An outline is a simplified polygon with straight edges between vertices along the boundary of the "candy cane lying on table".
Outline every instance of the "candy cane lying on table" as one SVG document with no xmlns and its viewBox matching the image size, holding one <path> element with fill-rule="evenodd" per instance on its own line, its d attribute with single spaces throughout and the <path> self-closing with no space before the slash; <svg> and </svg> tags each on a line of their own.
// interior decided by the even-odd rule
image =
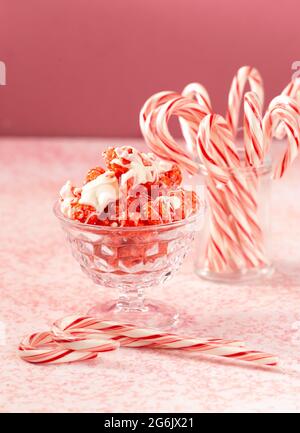
<svg viewBox="0 0 300 433">
<path fill-rule="evenodd" d="M 261 76 L 257 69 L 249 66 L 242 66 L 237 72 L 233 79 L 230 89 L 228 97 L 228 104 L 227 115 L 226 117 L 228 125 L 232 132 L 234 137 L 236 136 L 239 120 L 239 116 L 240 108 L 242 101 L 244 90 L 247 82 L 249 81 L 250 89 L 256 93 L 261 105 L 263 105 L 264 99 L 264 94 L 263 81 Z"/>
<path fill-rule="evenodd" d="M 105 352 L 115 350 L 121 345 L 118 342 L 101 338 L 95 339 L 88 344 L 83 340 L 69 343 L 59 344 L 51 332 L 41 332 L 23 338 L 18 349 L 19 355 L 23 360 L 31 363 L 46 364 L 55 364 L 88 360 L 96 358 L 98 352 Z"/>
<path fill-rule="evenodd" d="M 94 335 L 103 336 L 107 336 L 107 338 L 116 338 L 118 342 L 122 341 L 124 345 L 132 347 L 136 345 L 140 347 L 148 346 L 156 343 L 163 344 L 169 341 L 170 339 L 179 344 L 184 342 L 183 347 L 191 338 L 178 336 L 174 334 L 146 328 L 141 328 L 135 325 L 105 320 L 99 320 L 89 316 L 85 316 L 81 317 L 77 315 L 72 315 L 58 321 L 53 324 L 52 329 L 52 333 L 58 341 L 67 341 L 71 342 L 80 338 L 83 334 L 89 338 Z M 207 344 L 222 344 L 240 347 L 244 347 L 244 342 L 236 340 L 230 340 L 211 338 L 199 339 L 198 337 L 197 341 Z"/>
<path fill-rule="evenodd" d="M 49 364 L 93 359 L 101 352 L 115 350 L 121 345 L 138 348 L 144 347 L 148 348 L 182 350 L 192 352 L 199 352 L 205 355 L 219 356 L 231 359 L 250 362 L 264 366 L 273 366 L 277 365 L 277 359 L 272 355 L 247 349 L 236 345 L 241 343 L 230 340 L 189 338 L 150 329 L 139 328 L 133 325 L 107 321 L 102 321 L 88 316 L 72 315 L 56 322 L 51 333 L 37 333 L 23 339 L 19 347 L 19 354 L 22 359 L 28 362 L 42 364 Z"/>
<path fill-rule="evenodd" d="M 294 100 L 286 96 L 278 96 L 271 101 L 269 108 L 263 119 L 263 130 L 265 142 L 265 153 L 267 154 L 270 149 L 273 136 L 279 123 L 285 127 L 287 137 L 288 145 L 283 155 L 275 167 L 273 173 L 273 178 L 279 178 L 283 176 L 286 170 L 292 163 L 299 153 L 300 140 L 299 119 L 300 108 Z"/>
</svg>

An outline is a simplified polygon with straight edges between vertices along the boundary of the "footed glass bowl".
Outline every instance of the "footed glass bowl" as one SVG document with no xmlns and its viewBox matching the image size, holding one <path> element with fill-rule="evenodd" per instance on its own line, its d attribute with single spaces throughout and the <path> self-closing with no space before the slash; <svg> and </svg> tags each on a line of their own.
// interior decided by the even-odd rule
<svg viewBox="0 0 300 433">
<path fill-rule="evenodd" d="M 89 312 L 93 316 L 162 329 L 167 329 L 177 322 L 179 316 L 175 309 L 158 301 L 146 299 L 144 293 L 165 282 L 178 270 L 191 247 L 197 222 L 196 216 L 180 221 L 167 224 L 137 227 L 112 228 L 85 224 L 64 217 L 60 210 L 60 204 L 58 201 L 54 207 L 54 213 L 58 218 L 69 242 L 73 255 L 80 265 L 82 270 L 97 284 L 109 289 L 116 289 L 119 293 L 118 299 L 95 305 Z"/>
</svg>

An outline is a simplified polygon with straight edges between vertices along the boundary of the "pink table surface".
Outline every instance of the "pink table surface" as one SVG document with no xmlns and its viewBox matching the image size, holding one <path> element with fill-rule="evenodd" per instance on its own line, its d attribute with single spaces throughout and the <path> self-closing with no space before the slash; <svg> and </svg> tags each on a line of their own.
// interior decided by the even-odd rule
<svg viewBox="0 0 300 433">
<path fill-rule="evenodd" d="M 245 339 L 252 347 L 281 355 L 280 370 L 272 371 L 196 356 L 145 350 L 124 349 L 103 355 L 100 360 L 69 365 L 51 366 L 34 366 L 21 361 L 16 354 L 16 348 L 22 335 L 47 328 L 55 319 L 77 311 L 85 312 L 95 300 L 112 294 L 96 286 L 82 273 L 70 254 L 59 226 L 52 213 L 52 204 L 59 188 L 66 178 L 79 179 L 96 160 L 104 145 L 126 143 L 126 140 L 0 139 L 0 190 L 1 204 L 0 281 L 1 291 L 0 314 L 0 411 L 43 412 L 58 412 L 176 411 L 219 412 L 242 411 L 300 411 L 300 331 L 293 331 L 294 323 L 300 319 L 300 240 L 299 163 L 295 164 L 283 181 L 274 184 L 272 207 L 274 261 L 278 270 L 269 281 L 233 286 L 209 283 L 200 280 L 192 272 L 191 255 L 180 273 L 155 295 L 171 302 L 198 318 L 199 335 Z"/>
</svg>

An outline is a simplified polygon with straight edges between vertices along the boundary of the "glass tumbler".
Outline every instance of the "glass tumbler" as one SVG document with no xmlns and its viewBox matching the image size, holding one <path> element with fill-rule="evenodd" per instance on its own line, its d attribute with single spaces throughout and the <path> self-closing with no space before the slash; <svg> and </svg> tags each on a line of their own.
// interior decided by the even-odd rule
<svg viewBox="0 0 300 433">
<path fill-rule="evenodd" d="M 270 196 L 272 179 L 271 175 L 272 167 L 270 161 L 266 161 L 257 168 L 247 166 L 244 162 L 240 168 L 228 168 L 222 167 L 222 177 L 218 179 L 209 174 L 204 166 L 201 166 L 201 173 L 204 177 L 206 188 L 206 200 L 208 207 L 208 214 L 205 222 L 201 240 L 195 259 L 195 272 L 201 277 L 208 280 L 231 283 L 271 275 L 273 268 L 270 259 Z"/>
</svg>

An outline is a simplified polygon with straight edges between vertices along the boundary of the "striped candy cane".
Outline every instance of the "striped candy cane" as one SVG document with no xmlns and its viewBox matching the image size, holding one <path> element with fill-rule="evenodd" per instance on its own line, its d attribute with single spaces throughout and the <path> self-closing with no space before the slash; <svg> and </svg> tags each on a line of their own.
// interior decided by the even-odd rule
<svg viewBox="0 0 300 433">
<path fill-rule="evenodd" d="M 299 118 L 300 108 L 294 100 L 286 96 L 278 96 L 271 101 L 269 108 L 263 119 L 263 130 L 265 142 L 265 153 L 267 154 L 270 150 L 272 139 L 279 123 L 285 127 L 287 137 L 288 145 L 284 153 L 280 158 L 279 162 L 274 166 L 273 176 L 275 179 L 280 178 L 284 175 L 286 169 L 290 166 L 297 156 L 299 152 L 300 135 L 299 122 Z"/>
<path fill-rule="evenodd" d="M 19 353 L 22 359 L 28 362 L 46 364 L 70 362 L 95 358 L 99 352 L 115 350 L 121 345 L 134 348 L 171 349 L 192 352 L 199 352 L 205 355 L 219 356 L 231 359 L 250 362 L 265 366 L 273 366 L 277 365 L 277 359 L 272 355 L 244 348 L 241 343 L 231 340 L 190 338 L 167 333 L 156 330 L 140 328 L 132 325 L 108 321 L 102 321 L 88 316 L 72 315 L 56 322 L 53 326 L 52 332 L 35 334 L 22 340 L 19 349 Z"/>
<path fill-rule="evenodd" d="M 283 96 L 287 96 L 292 99 L 298 104 L 300 104 L 300 78 L 298 77 L 297 77 L 288 84 L 283 90 L 281 94 Z M 276 128 L 274 132 L 274 136 L 278 139 L 283 139 L 286 135 L 286 128 L 284 124 L 280 123 L 279 124 L 277 128 Z"/>
<path fill-rule="evenodd" d="M 144 104 L 140 112 L 140 127 L 143 135 L 145 136 L 147 132 L 145 128 L 145 125 L 147 121 L 148 116 L 152 113 L 151 112 L 165 103 L 177 97 L 178 97 L 178 93 L 170 91 L 163 91 L 155 94 L 150 97 Z"/>
<path fill-rule="evenodd" d="M 223 202 L 226 203 L 226 214 L 232 214 L 232 223 L 237 234 L 240 245 L 241 254 L 246 259 L 247 267 L 258 266 L 265 262 L 265 256 L 262 249 L 261 234 L 261 229 L 257 219 L 257 204 L 248 189 L 247 181 L 239 173 L 241 163 L 233 142 L 232 136 L 224 119 L 218 115 L 208 115 L 201 123 L 199 130 L 198 139 L 199 151 L 210 176 L 216 181 L 224 184 L 223 191 Z M 219 209 L 219 203 L 212 202 L 212 210 Z M 219 245 L 220 251 L 225 252 L 221 245 Z M 226 226 L 226 221 L 224 221 L 222 226 Z M 230 247 L 229 252 L 233 253 Z"/>
<path fill-rule="evenodd" d="M 261 169 L 265 161 L 265 146 L 262 123 L 262 107 L 261 102 L 256 93 L 251 91 L 246 93 L 244 99 L 244 135 L 245 157 L 245 161 L 246 165 L 252 167 L 247 177 L 249 190 L 255 203 L 255 212 L 257 216 L 259 213 L 258 194 L 260 189 L 261 175 L 260 177 Z M 266 258 L 264 232 L 261 230 L 257 232 L 257 242 Z M 267 258 L 265 260 L 266 264 L 268 264 Z"/>
<path fill-rule="evenodd" d="M 259 167 L 263 163 L 264 157 L 264 143 L 262 127 L 262 109 L 261 102 L 259 98 L 255 92 L 246 92 L 244 99 L 244 134 L 245 156 L 247 164 L 251 166 Z"/>
<path fill-rule="evenodd" d="M 147 142 L 155 153 L 162 157 L 167 157 L 178 163 L 183 167 L 193 172 L 190 166 L 191 157 L 188 157 L 188 166 L 180 153 L 180 148 L 170 135 L 168 129 L 168 121 L 172 115 L 176 115 L 183 119 L 189 127 L 190 137 L 196 137 L 201 120 L 205 115 L 210 105 L 207 101 L 208 95 L 202 105 L 198 107 L 196 103 L 187 98 L 175 95 L 171 100 L 161 105 L 150 113 L 148 117 L 144 114 L 149 112 L 148 107 L 154 105 L 147 101 L 141 115 L 141 128 Z M 225 265 L 223 254 L 219 249 L 220 237 L 224 234 L 219 230 L 214 230 L 212 236 L 208 257 L 211 257 L 211 266 L 217 266 L 218 271 L 224 270 L 224 266 L 228 271 L 228 263 Z M 240 258 L 241 254 L 237 249 L 238 241 L 234 239 L 234 235 L 232 230 L 230 230 L 230 222 L 227 216 L 227 223 L 223 219 L 222 223 L 225 228 L 224 233 L 235 245 L 235 261 L 238 263 L 242 262 Z M 219 225 L 221 220 L 217 221 L 218 217 L 216 214 L 215 221 L 215 225 Z M 235 270 L 237 265 L 232 260 L 231 265 Z M 160 99 L 154 95 L 150 100 L 156 100 Z M 193 111 L 197 106 L 196 117 Z M 215 186 L 211 185 L 211 193 Z M 218 259 L 216 257 L 216 252 L 219 252 Z M 194 169 L 198 170 L 198 163 Z M 223 211 L 223 218 L 225 218 L 224 209 Z M 223 241 L 228 243 L 228 238 Z M 212 250 L 214 254 L 209 253 Z"/>
<path fill-rule="evenodd" d="M 205 113 L 212 113 L 212 107 L 209 95 L 205 87 L 199 83 L 190 83 L 183 89 L 182 94 L 183 96 L 188 97 L 192 99 L 199 104 L 199 105 Z M 197 152 L 196 148 L 197 134 L 193 134 L 193 131 L 190 127 L 187 121 L 183 118 L 179 118 L 179 120 L 183 136 L 187 144 L 187 147 L 191 154 L 195 155 Z"/>
<path fill-rule="evenodd" d="M 237 72 L 233 79 L 230 89 L 228 97 L 228 106 L 226 120 L 227 118 L 228 125 L 232 132 L 235 138 L 237 132 L 239 120 L 239 116 L 240 108 L 246 83 L 249 81 L 250 89 L 256 93 L 262 106 L 264 101 L 264 96 L 263 81 L 261 76 L 257 69 L 249 66 L 242 66 Z"/>
<path fill-rule="evenodd" d="M 185 119 L 191 130 L 191 134 L 195 137 L 198 130 L 200 122 L 207 113 L 196 102 L 191 99 L 178 94 L 173 96 L 170 100 L 153 110 L 147 116 L 149 103 L 148 100 L 142 110 L 140 117 L 140 127 L 145 140 L 154 153 L 161 157 L 172 161 L 178 164 L 189 172 L 195 175 L 199 170 L 199 165 L 189 153 L 189 152 L 180 146 L 169 132 L 168 123 L 172 115 Z"/>
<path fill-rule="evenodd" d="M 100 338 L 86 341 L 85 338 L 75 339 L 72 342 L 68 341 L 58 342 L 54 335 L 50 332 L 41 332 L 23 338 L 18 348 L 19 356 L 25 361 L 38 364 L 57 364 L 70 362 L 83 361 L 93 359 L 97 357 L 97 353 L 115 350 L 121 345 L 117 341 L 109 340 L 103 336 Z"/>
<path fill-rule="evenodd" d="M 84 316 L 72 315 L 55 322 L 52 327 L 52 333 L 58 341 L 71 341 L 76 340 L 84 335 L 89 338 L 97 336 L 115 339 L 128 347 L 145 347 L 155 343 L 159 343 L 163 344 L 171 339 L 179 343 L 191 339 L 188 337 L 183 337 L 173 334 L 152 329 L 145 328 L 141 328 L 135 325 L 105 320 L 104 321 L 88 316 Z M 199 339 L 198 337 L 197 341 L 206 344 L 219 344 L 228 345 L 236 347 L 244 347 L 244 343 L 237 340 L 230 340 L 211 338 Z"/>
</svg>

